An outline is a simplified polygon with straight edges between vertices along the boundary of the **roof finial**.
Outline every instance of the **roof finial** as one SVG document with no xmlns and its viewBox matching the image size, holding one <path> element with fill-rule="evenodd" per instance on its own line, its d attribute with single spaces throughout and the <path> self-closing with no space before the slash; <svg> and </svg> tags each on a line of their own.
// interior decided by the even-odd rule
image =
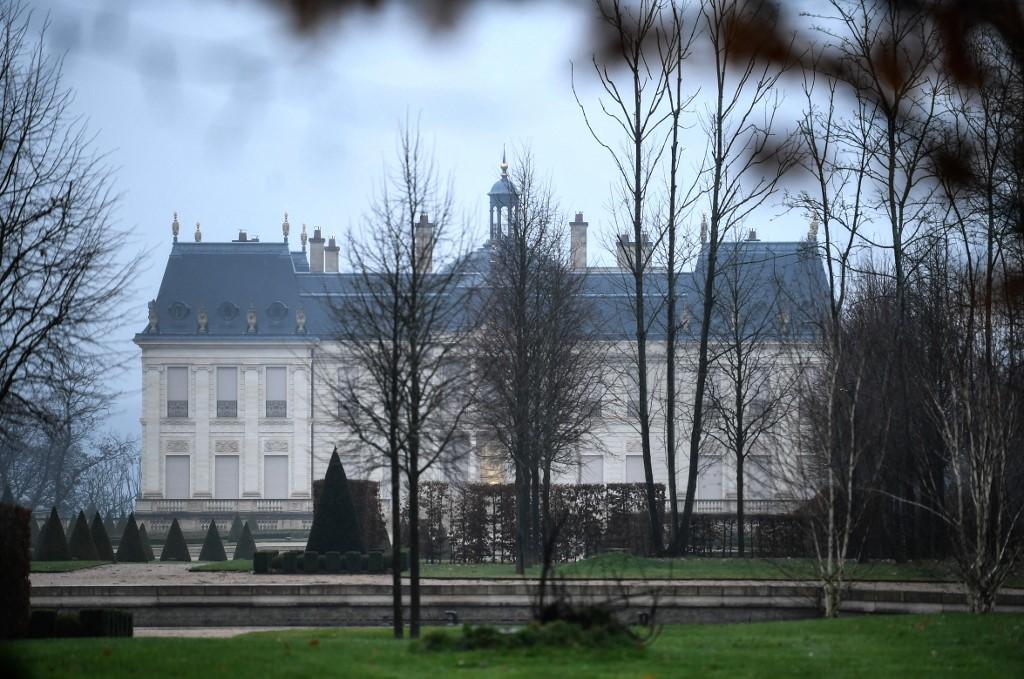
<svg viewBox="0 0 1024 679">
<path fill-rule="evenodd" d="M 282 224 L 283 239 L 285 243 L 287 243 L 290 230 L 290 227 L 288 219 L 288 213 L 286 210 L 284 213 L 284 220 Z"/>
<path fill-rule="evenodd" d="M 178 236 L 180 227 L 178 219 L 178 213 L 175 211 L 173 215 L 172 228 L 173 242 L 176 243 L 178 242 Z"/>
<path fill-rule="evenodd" d="M 301 246 L 301 250 L 304 254 L 306 251 L 306 245 L 308 237 L 307 233 L 306 224 L 303 222 L 300 236 Z"/>
<path fill-rule="evenodd" d="M 502 177 L 507 177 L 508 175 L 507 171 L 509 166 L 506 160 L 506 154 L 505 145 L 503 144 L 502 162 L 499 166 L 502 173 Z"/>
<path fill-rule="evenodd" d="M 197 220 L 194 237 L 196 242 L 201 242 L 202 238 L 200 227 L 200 224 Z"/>
<path fill-rule="evenodd" d="M 702 213 L 702 217 L 700 229 L 700 242 L 703 244 L 707 242 L 708 232 L 707 218 L 706 213 Z"/>
</svg>

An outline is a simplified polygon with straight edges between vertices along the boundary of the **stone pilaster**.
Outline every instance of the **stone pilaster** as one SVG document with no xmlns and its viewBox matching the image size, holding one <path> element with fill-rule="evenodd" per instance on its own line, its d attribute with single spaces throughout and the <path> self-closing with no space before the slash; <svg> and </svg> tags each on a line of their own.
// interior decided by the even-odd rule
<svg viewBox="0 0 1024 679">
<path fill-rule="evenodd" d="M 304 365 L 291 370 L 291 397 L 288 408 L 294 424 L 293 439 L 291 445 L 291 482 L 290 495 L 294 497 L 310 497 L 311 484 L 309 424 L 309 370 Z"/>
<path fill-rule="evenodd" d="M 204 498 L 212 497 L 213 462 L 209 448 L 210 439 L 209 432 L 211 411 L 210 396 L 210 368 L 206 366 L 198 366 L 193 369 L 195 388 L 195 402 L 194 407 L 195 433 L 193 463 L 195 467 L 194 475 L 195 481 L 193 496 Z"/>
<path fill-rule="evenodd" d="M 240 414 L 244 420 L 244 431 L 242 447 L 243 481 L 242 497 L 261 497 L 260 481 L 262 461 L 258 433 L 261 401 L 260 396 L 260 369 L 256 367 L 244 367 L 240 402 L 244 405 L 244 412 Z"/>
<path fill-rule="evenodd" d="M 148 366 L 144 369 L 143 378 L 142 411 L 142 446 L 140 472 L 141 476 L 140 483 L 143 498 L 162 498 L 160 435 L 160 423 L 162 415 L 161 386 L 161 368 L 157 366 Z"/>
</svg>

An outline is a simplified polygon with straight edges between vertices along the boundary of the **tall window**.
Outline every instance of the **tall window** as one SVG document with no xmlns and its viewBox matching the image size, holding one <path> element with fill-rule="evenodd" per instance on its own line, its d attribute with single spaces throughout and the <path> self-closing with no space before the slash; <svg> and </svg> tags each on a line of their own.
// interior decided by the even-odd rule
<svg viewBox="0 0 1024 679">
<path fill-rule="evenodd" d="M 723 487 L 723 475 L 722 461 L 720 457 L 714 457 L 712 458 L 707 458 L 706 466 L 700 470 L 698 481 L 698 499 L 705 500 L 717 500 L 722 499 Z"/>
<path fill-rule="evenodd" d="M 237 499 L 239 495 L 239 455 L 216 455 L 215 460 L 215 499 Z"/>
<path fill-rule="evenodd" d="M 237 368 L 226 368 L 222 367 L 217 369 L 217 417 L 223 417 L 232 418 L 237 417 Z"/>
<path fill-rule="evenodd" d="M 280 367 L 266 368 L 266 417 L 282 418 L 287 416 L 286 383 L 286 368 Z"/>
<path fill-rule="evenodd" d="M 264 498 L 280 499 L 288 497 L 288 455 L 264 455 Z"/>
<path fill-rule="evenodd" d="M 165 496 L 169 499 L 188 499 L 190 495 L 190 457 L 186 455 L 166 455 L 165 460 Z"/>
<path fill-rule="evenodd" d="M 638 483 L 645 482 L 645 473 L 642 455 L 626 455 L 625 459 L 626 465 L 626 483 Z"/>
<path fill-rule="evenodd" d="M 169 367 L 167 371 L 167 418 L 188 418 L 188 367 Z"/>
<path fill-rule="evenodd" d="M 604 459 L 603 455 L 582 455 L 580 467 L 580 484 L 600 484 L 604 482 L 603 463 Z"/>
</svg>

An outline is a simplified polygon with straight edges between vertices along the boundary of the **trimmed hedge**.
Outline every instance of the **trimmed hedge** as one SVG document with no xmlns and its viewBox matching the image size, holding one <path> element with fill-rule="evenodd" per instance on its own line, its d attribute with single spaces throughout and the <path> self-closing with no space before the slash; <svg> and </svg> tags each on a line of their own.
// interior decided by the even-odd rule
<svg viewBox="0 0 1024 679">
<path fill-rule="evenodd" d="M 253 572 L 259 574 L 282 573 L 312 574 L 317 573 L 345 573 L 352 574 L 363 573 L 380 574 L 389 572 L 390 554 L 377 550 L 366 553 L 350 551 L 343 554 L 335 551 L 320 554 L 310 551 L 290 551 L 282 553 L 271 550 L 257 550 L 253 558 Z M 402 571 L 408 570 L 408 552 L 401 551 Z"/>
<path fill-rule="evenodd" d="M 302 570 L 304 573 L 313 574 L 318 572 L 320 563 L 319 554 L 314 551 L 307 551 L 302 554 L 301 563 Z"/>
<path fill-rule="evenodd" d="M 271 571 L 271 563 L 278 554 L 277 550 L 268 550 L 266 551 L 256 551 L 253 556 L 253 562 L 254 572 L 258 574 L 269 574 Z"/>
<path fill-rule="evenodd" d="M 63 561 L 70 560 L 71 556 L 64 530 L 63 525 L 55 507 L 54 507 L 42 528 L 35 554 L 35 561 Z"/>
<path fill-rule="evenodd" d="M 253 559 L 256 552 L 256 545 L 248 524 L 246 521 L 237 540 L 235 550 L 232 558 L 236 560 L 243 559 Z"/>
<path fill-rule="evenodd" d="M 80 511 L 71 530 L 70 537 L 68 543 L 70 554 L 73 559 L 93 561 L 99 560 L 98 551 L 93 539 L 91 529 L 85 515 L 84 511 Z"/>
<path fill-rule="evenodd" d="M 380 574 L 385 572 L 385 566 L 383 556 L 383 552 L 378 550 L 368 552 L 367 565 L 367 571 L 372 574 Z"/>
<path fill-rule="evenodd" d="M 29 577 L 30 569 L 30 533 L 31 513 L 29 509 L 6 503 L 0 506 L 0 611 L 4 611 L 0 618 L 0 639 L 8 639 L 24 637 L 29 631 L 30 587 Z"/>
<path fill-rule="evenodd" d="M 148 536 L 148 532 L 144 523 L 139 523 L 138 527 L 139 531 L 139 536 L 147 562 L 155 560 L 155 557 L 151 542 Z"/>
<path fill-rule="evenodd" d="M 177 519 L 175 517 L 170 526 L 165 541 L 160 559 L 161 562 L 170 561 L 190 562 L 191 558 L 188 547 Z"/>
<path fill-rule="evenodd" d="M 363 545 L 359 523 L 349 491 L 347 479 L 336 448 L 333 452 L 325 475 L 322 494 L 314 510 L 314 517 L 306 547 L 307 551 L 325 552 L 330 551 L 362 551 Z"/>
<path fill-rule="evenodd" d="M 29 626 L 31 638 L 38 639 L 92 637 L 133 637 L 133 617 L 131 612 L 115 609 L 83 609 L 77 613 L 47 609 L 32 610 Z"/>
<path fill-rule="evenodd" d="M 120 540 L 116 556 L 118 562 L 126 562 L 143 563 L 147 561 L 145 549 L 141 540 L 138 526 L 132 513 L 125 524 L 123 533 Z"/>
<path fill-rule="evenodd" d="M 227 558 L 215 521 L 211 520 L 205 538 L 199 557 L 198 561 L 225 561 Z"/>
<path fill-rule="evenodd" d="M 114 561 L 115 557 L 111 543 L 104 523 L 98 511 L 93 518 L 90 530 L 96 550 L 98 558 L 105 561 Z"/>
</svg>

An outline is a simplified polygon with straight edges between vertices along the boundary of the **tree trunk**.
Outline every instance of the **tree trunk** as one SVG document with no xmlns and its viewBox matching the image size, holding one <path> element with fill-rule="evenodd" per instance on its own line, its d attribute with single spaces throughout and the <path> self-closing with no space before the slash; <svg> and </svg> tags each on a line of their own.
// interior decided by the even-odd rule
<svg viewBox="0 0 1024 679">
<path fill-rule="evenodd" d="M 391 470 L 391 510 L 392 532 L 392 586 L 393 632 L 395 639 L 402 639 L 404 634 L 401 573 L 401 536 L 400 532 L 401 520 L 400 491 L 400 472 L 397 452 L 393 454 L 390 462 Z"/>
<path fill-rule="evenodd" d="M 529 541 L 529 518 L 528 514 L 529 500 L 529 485 L 528 475 L 522 463 L 516 462 L 515 467 L 516 514 L 517 545 L 516 554 L 516 573 L 521 575 L 525 573 L 525 569 L 530 565 L 527 553 Z"/>
<path fill-rule="evenodd" d="M 531 543 L 532 559 L 535 561 L 543 558 L 543 550 L 540 507 L 540 476 L 538 467 L 535 463 L 531 471 L 531 504 L 530 508 L 531 520 Z"/>
<path fill-rule="evenodd" d="M 410 475 L 409 492 L 409 527 L 410 533 L 409 557 L 410 579 L 410 638 L 418 638 L 420 634 L 420 616 L 419 549 L 419 516 L 418 493 L 418 478 L 414 472 Z"/>
<path fill-rule="evenodd" d="M 742 558 L 745 554 L 744 535 L 745 537 L 744 512 L 744 496 L 745 492 L 744 483 L 744 461 L 743 456 L 738 456 L 737 461 L 737 475 L 736 479 L 737 489 L 737 530 L 738 556 Z"/>
</svg>

